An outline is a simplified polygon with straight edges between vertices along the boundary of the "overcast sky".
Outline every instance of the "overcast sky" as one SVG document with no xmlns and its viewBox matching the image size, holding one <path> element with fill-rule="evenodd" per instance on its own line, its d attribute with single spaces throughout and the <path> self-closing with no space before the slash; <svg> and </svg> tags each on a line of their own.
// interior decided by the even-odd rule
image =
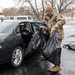
<svg viewBox="0 0 75 75">
<path fill-rule="evenodd" d="M 15 2 L 12 0 L 0 0 L 0 10 L 4 8 L 12 7 L 15 6 Z"/>
<path fill-rule="evenodd" d="M 10 7 L 14 6 L 15 2 L 12 0 L 0 0 L 0 7 L 4 7 L 2 8 L 6 7 Z"/>
<path fill-rule="evenodd" d="M 0 0 L 0 12 L 3 8 L 7 8 L 16 6 L 16 2 L 13 0 Z M 40 0 L 37 0 L 38 4 L 40 3 Z M 34 4 L 34 0 L 33 0 L 33 4 Z M 27 5 L 27 4 L 26 3 L 26 5 Z"/>
</svg>

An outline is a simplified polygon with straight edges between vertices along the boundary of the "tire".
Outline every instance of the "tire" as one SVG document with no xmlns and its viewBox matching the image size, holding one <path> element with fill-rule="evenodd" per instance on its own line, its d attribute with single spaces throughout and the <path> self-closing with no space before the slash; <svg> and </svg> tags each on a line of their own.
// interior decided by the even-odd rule
<svg viewBox="0 0 75 75">
<path fill-rule="evenodd" d="M 75 47 L 73 46 L 68 46 L 69 49 L 74 50 L 75 50 Z"/>
<path fill-rule="evenodd" d="M 23 49 L 20 47 L 16 47 L 13 51 L 11 57 L 11 63 L 10 63 L 13 68 L 19 67 L 21 64 L 23 60 Z"/>
<path fill-rule="evenodd" d="M 73 49 L 69 46 L 68 44 L 68 49 Z"/>
</svg>

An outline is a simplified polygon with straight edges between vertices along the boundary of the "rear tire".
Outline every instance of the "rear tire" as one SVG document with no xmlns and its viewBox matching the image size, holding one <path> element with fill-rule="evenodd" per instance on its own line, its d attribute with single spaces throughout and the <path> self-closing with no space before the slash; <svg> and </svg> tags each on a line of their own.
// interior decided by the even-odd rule
<svg viewBox="0 0 75 75">
<path fill-rule="evenodd" d="M 11 57 L 11 66 L 14 68 L 19 67 L 21 64 L 23 60 L 23 49 L 20 47 L 16 47 L 13 51 Z"/>
</svg>

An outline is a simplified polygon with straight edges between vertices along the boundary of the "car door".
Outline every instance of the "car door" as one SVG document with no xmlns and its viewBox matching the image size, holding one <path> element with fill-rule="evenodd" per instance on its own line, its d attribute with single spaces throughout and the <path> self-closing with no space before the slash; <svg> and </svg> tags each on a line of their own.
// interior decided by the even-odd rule
<svg viewBox="0 0 75 75">
<path fill-rule="evenodd" d="M 15 44 L 18 45 L 22 46 L 23 44 L 23 39 L 22 39 L 20 30 L 19 23 L 18 25 L 14 30 L 15 36 L 14 41 L 15 39 Z"/>
</svg>

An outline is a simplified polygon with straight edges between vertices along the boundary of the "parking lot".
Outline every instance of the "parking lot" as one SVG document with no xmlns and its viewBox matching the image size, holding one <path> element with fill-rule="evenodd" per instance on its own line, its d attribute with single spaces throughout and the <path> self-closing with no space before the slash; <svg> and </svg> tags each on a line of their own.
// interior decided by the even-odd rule
<svg viewBox="0 0 75 75">
<path fill-rule="evenodd" d="M 71 33 L 73 33 L 75 29 L 74 30 L 75 26 L 73 24 L 75 23 L 71 24 L 73 25 L 65 25 L 64 28 L 65 38 L 63 39 L 62 46 L 62 51 L 61 60 L 61 64 L 62 70 L 60 72 L 56 73 L 54 73 L 48 72 L 48 68 L 54 65 L 52 64 L 48 61 L 47 60 L 41 61 L 40 60 L 40 56 L 38 55 L 34 55 L 30 58 L 28 58 L 24 59 L 23 64 L 19 67 L 15 69 L 10 68 L 9 65 L 10 64 L 6 64 L 0 65 L 0 75 L 75 75 L 75 51 L 64 48 L 63 47 L 64 44 L 68 42 L 75 41 L 74 37 L 70 37 L 70 35 L 74 35 Z"/>
</svg>

